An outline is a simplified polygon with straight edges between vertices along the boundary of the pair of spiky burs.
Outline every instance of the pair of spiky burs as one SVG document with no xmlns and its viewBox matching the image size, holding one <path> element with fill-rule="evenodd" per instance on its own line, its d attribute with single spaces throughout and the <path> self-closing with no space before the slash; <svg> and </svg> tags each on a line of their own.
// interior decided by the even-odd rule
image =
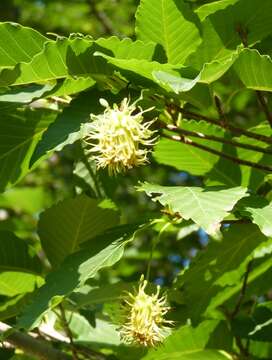
<svg viewBox="0 0 272 360">
<path fill-rule="evenodd" d="M 97 115 L 91 115 L 92 122 L 89 126 L 88 132 L 86 136 L 86 141 L 91 147 L 88 151 L 93 154 L 98 168 L 108 168 L 109 174 L 111 175 L 123 172 L 134 167 L 144 164 L 148 162 L 147 154 L 151 151 L 147 148 L 154 144 L 157 138 L 153 136 L 155 132 L 150 129 L 155 120 L 143 123 L 143 113 L 152 109 L 137 111 L 136 102 L 129 105 L 129 100 L 125 98 L 119 107 L 115 104 L 111 108 L 105 99 L 100 99 L 101 105 L 105 107 L 104 113 Z"/>
<path fill-rule="evenodd" d="M 98 168 L 108 168 L 110 175 L 120 173 L 132 168 L 146 163 L 148 160 L 149 147 L 153 145 L 156 141 L 155 132 L 149 128 L 155 120 L 143 123 L 143 113 L 152 109 L 137 111 L 136 102 L 131 105 L 126 97 L 121 103 L 119 108 L 115 103 L 112 109 L 105 99 L 101 99 L 100 102 L 105 108 L 104 113 L 99 115 L 91 115 L 92 121 L 85 141 L 92 147 L 87 150 L 94 155 Z M 159 297 L 160 287 L 158 286 L 155 294 L 148 295 L 145 291 L 148 282 L 141 277 L 138 290 L 133 294 L 130 293 L 123 299 L 125 304 L 122 308 L 122 324 L 120 328 L 120 335 L 124 342 L 130 344 L 135 344 L 150 347 L 156 346 L 164 339 L 167 328 L 166 324 L 172 323 L 164 319 L 164 315 L 168 312 L 169 308 L 166 304 L 166 297 Z"/>
</svg>

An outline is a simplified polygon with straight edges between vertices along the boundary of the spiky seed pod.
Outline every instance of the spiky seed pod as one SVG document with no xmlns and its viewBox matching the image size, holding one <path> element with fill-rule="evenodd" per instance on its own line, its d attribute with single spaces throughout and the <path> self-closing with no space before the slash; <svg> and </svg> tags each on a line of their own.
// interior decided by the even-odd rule
<svg viewBox="0 0 272 360">
<path fill-rule="evenodd" d="M 154 347 L 163 341 L 166 331 L 170 328 L 165 324 L 170 324 L 173 322 L 164 319 L 164 315 L 171 309 L 167 305 L 167 299 L 163 296 L 159 298 L 160 288 L 158 285 L 156 294 L 149 295 L 144 292 L 147 285 L 147 282 L 142 275 L 137 293 L 134 294 L 128 293 L 128 299 L 125 300 L 125 304 L 123 308 L 124 312 L 124 322 L 120 330 L 120 335 L 125 343 L 139 345 L 149 347 Z"/>
<path fill-rule="evenodd" d="M 115 103 L 112 109 L 105 99 L 100 99 L 100 103 L 105 107 L 104 113 L 97 115 L 91 115 L 92 123 L 90 124 L 88 133 L 86 136 L 86 142 L 93 147 L 88 151 L 96 155 L 95 160 L 98 168 L 106 168 L 107 166 L 110 175 L 123 172 L 128 169 L 144 164 L 148 162 L 147 154 L 151 151 L 146 148 L 154 144 L 157 138 L 153 137 L 155 131 L 150 130 L 150 127 L 155 120 L 143 123 L 143 113 L 152 109 L 142 110 L 136 112 L 137 108 L 136 103 L 129 104 L 129 100 L 124 98 L 119 108 Z"/>
</svg>

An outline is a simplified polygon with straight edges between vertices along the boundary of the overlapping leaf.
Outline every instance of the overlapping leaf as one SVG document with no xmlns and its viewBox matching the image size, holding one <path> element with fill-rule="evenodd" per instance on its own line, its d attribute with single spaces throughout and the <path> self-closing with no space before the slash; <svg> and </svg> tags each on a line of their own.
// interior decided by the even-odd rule
<svg viewBox="0 0 272 360">
<path fill-rule="evenodd" d="M 55 84 L 51 84 L 41 85 L 36 84 L 25 87 L 16 87 L 9 90 L 0 95 L 0 102 L 16 103 L 21 104 L 26 104 L 31 102 L 34 100 L 46 95 L 51 90 L 54 88 Z"/>
<path fill-rule="evenodd" d="M 256 90 L 272 91 L 272 59 L 267 55 L 261 55 L 257 50 L 251 49 L 243 49 L 239 55 L 238 59 L 235 61 L 234 68 L 237 74 L 245 86 L 248 88 Z"/>
<path fill-rule="evenodd" d="M 54 123 L 53 122 L 44 133 L 33 154 L 31 160 L 31 164 L 35 163 L 38 160 L 44 155 L 48 154 L 54 150 L 60 151 L 65 145 L 74 143 L 76 141 L 83 138 L 85 129 L 82 124 L 90 120 L 90 113 L 96 114 L 103 111 L 103 108 L 99 102 L 101 95 L 95 88 L 87 92 L 81 94 L 70 103 L 69 107 L 65 108 L 61 114 L 59 114 Z M 109 92 L 104 92 L 103 96 L 110 100 L 114 96 Z M 118 96 L 117 99 L 121 99 Z"/>
<path fill-rule="evenodd" d="M 153 360 L 168 355 L 168 359 L 172 358 L 172 354 L 179 353 L 181 359 L 186 359 L 186 354 L 192 352 L 192 356 L 200 356 L 195 359 L 206 359 L 208 355 L 214 354 L 218 353 L 218 360 L 223 353 L 206 351 L 203 349 L 214 349 L 222 347 L 222 349 L 227 350 L 231 347 L 230 345 L 232 340 L 230 336 L 227 336 L 219 342 L 216 334 L 220 328 L 222 332 L 225 325 L 216 320 L 206 320 L 194 328 L 192 326 L 188 325 L 183 326 L 173 332 L 164 342 L 162 346 L 157 349 L 151 349 L 144 358 L 146 360 Z M 195 352 L 198 354 L 193 354 Z"/>
<path fill-rule="evenodd" d="M 149 87 L 154 87 L 154 84 L 161 87 L 167 91 L 170 91 L 178 93 L 182 91 L 188 91 L 198 82 L 198 76 L 195 71 L 193 71 L 189 68 L 174 66 L 170 64 L 161 64 L 155 61 L 149 61 L 142 59 L 121 59 L 112 57 L 98 51 L 95 55 L 106 59 L 111 64 L 120 69 L 123 76 L 139 85 Z"/>
<path fill-rule="evenodd" d="M 136 30 L 138 38 L 146 42 L 152 41 L 162 46 L 165 52 L 169 63 L 176 64 L 183 64 L 185 60 L 191 53 L 195 51 L 201 41 L 200 33 L 198 27 L 198 19 L 191 11 L 189 7 L 183 1 L 167 0 L 142 0 L 137 12 L 136 19 Z"/>
<path fill-rule="evenodd" d="M 108 49 L 113 53 L 114 57 L 121 59 L 145 59 L 151 61 L 154 54 L 155 48 L 155 44 L 151 42 L 151 40 L 147 43 L 140 41 L 133 41 L 129 38 L 125 38 L 121 40 L 115 36 L 108 38 L 100 38 L 95 42 L 104 49 Z"/>
<path fill-rule="evenodd" d="M 72 293 L 77 287 L 81 286 L 89 279 L 95 276 L 100 269 L 111 266 L 119 260 L 123 254 L 124 248 L 127 242 L 131 241 L 134 233 L 138 228 L 138 226 L 121 226 L 120 228 L 114 229 L 90 240 L 84 249 L 67 257 L 57 270 L 53 271 L 47 276 L 45 285 L 40 288 L 37 293 L 32 302 L 26 309 L 19 321 L 19 326 L 26 328 L 30 328 L 35 326 L 49 307 L 57 304 L 63 297 Z"/>
<path fill-rule="evenodd" d="M 261 7 L 257 0 L 240 0 L 234 4 L 207 16 L 203 22 L 203 41 L 197 51 L 190 56 L 187 62 L 191 66 L 193 66 L 200 71 L 205 63 L 202 76 L 202 81 L 207 82 L 213 81 L 222 75 L 231 66 L 237 55 L 238 47 L 244 42 L 251 45 L 264 38 L 271 33 L 272 8 L 272 4 L 270 0 L 264 0 Z M 246 40 L 242 38 L 246 36 Z"/>
<path fill-rule="evenodd" d="M 65 200 L 48 209 L 41 215 L 38 226 L 38 231 L 42 245 L 51 264 L 55 266 L 59 265 L 66 256 L 78 250 L 80 245 L 84 242 L 98 235 L 119 222 L 119 218 L 117 210 L 111 202 L 92 199 L 85 195 L 80 195 L 74 198 Z"/>
<path fill-rule="evenodd" d="M 272 204 L 268 202 L 268 201 L 261 197 L 256 196 L 252 196 L 242 200 L 238 204 L 238 211 L 243 215 L 251 218 L 253 223 L 255 223 L 266 236 L 271 237 L 272 235 Z"/>
<path fill-rule="evenodd" d="M 220 305 L 241 289 L 241 282 L 248 263 L 251 259 L 261 257 L 271 253 L 271 240 L 268 240 L 259 230 L 257 226 L 249 224 L 241 224 L 232 226 L 224 232 L 223 240 L 220 242 L 216 242 L 209 244 L 207 250 L 199 254 L 196 258 L 194 262 L 181 278 L 185 291 L 186 303 L 190 304 L 187 309 L 190 317 L 196 322 L 200 321 L 201 315 Z M 266 268 L 256 268 L 256 272 L 252 271 L 252 275 L 249 279 L 249 283 L 262 274 L 268 269 Z M 199 301 L 199 295 L 201 292 L 201 301 Z"/>
<path fill-rule="evenodd" d="M 218 11 L 226 8 L 227 6 L 235 4 L 235 3 L 240 0 L 220 0 L 220 1 L 209 3 L 203 5 L 198 7 L 195 12 L 196 12 L 202 22 L 208 16 Z"/>
<path fill-rule="evenodd" d="M 0 274 L 0 295 L 11 297 L 21 294 L 22 294 L 34 291 L 37 285 L 37 281 L 38 277 L 36 275 L 28 273 L 15 271 L 11 272 L 12 271 L 6 271 L 1 273 Z"/>
<path fill-rule="evenodd" d="M 2 115 L 0 121 L 0 180 L 0 190 L 6 189 L 5 187 L 15 183 L 20 179 L 31 169 L 30 160 L 35 147 L 44 131 L 55 118 L 56 115 L 52 112 L 40 111 L 28 111 L 28 112 L 11 115 L 5 114 Z"/>
<path fill-rule="evenodd" d="M 20 239 L 10 232 L 6 231 L 0 231 L 0 271 L 12 271 L 32 273 L 38 274 L 41 270 L 41 266 L 40 262 L 37 257 L 31 257 L 28 251 L 28 247 L 24 240 Z"/>
<path fill-rule="evenodd" d="M 47 42 L 44 46 L 43 51 L 39 53 L 28 63 L 18 63 L 14 69 L 4 69 L 0 74 L 0 84 L 4 86 L 11 85 L 20 85 L 34 83 L 47 82 L 70 77 L 97 76 L 110 75 L 111 71 L 104 60 L 93 56 L 93 53 L 99 48 L 96 44 L 88 39 L 80 38 L 70 39 L 62 38 L 55 41 Z"/>
<path fill-rule="evenodd" d="M 150 196 L 154 195 L 153 200 L 158 201 L 164 206 L 168 206 L 172 211 L 180 214 L 185 220 L 192 219 L 197 224 L 209 233 L 215 232 L 221 222 L 232 209 L 238 200 L 246 196 L 246 188 L 239 187 L 227 189 L 214 188 L 186 187 L 173 186 L 173 187 L 162 186 L 145 183 L 140 186 L 139 190 L 144 191 Z"/>
<path fill-rule="evenodd" d="M 220 185 L 235 186 L 239 185 L 247 187 L 253 191 L 257 190 L 263 181 L 266 174 L 264 171 L 246 166 L 242 166 L 227 159 L 220 158 L 211 171 L 207 176 L 206 185 Z M 272 165 L 272 156 L 269 154 L 263 154 L 262 152 L 254 151 L 242 148 L 236 148 L 229 146 L 224 146 L 222 149 L 225 153 L 243 160 L 249 160 L 255 163 L 270 166 Z M 254 128 L 250 128 L 249 131 L 262 135 L 271 136 L 271 129 L 268 124 L 262 123 Z M 248 138 L 244 136 L 234 139 L 239 141 L 239 142 L 263 148 L 268 148 L 269 146 L 257 140 Z"/>
<path fill-rule="evenodd" d="M 26 27 L 24 27 L 16 23 L 6 22 L 0 24 L 0 68 L 7 67 L 11 67 L 16 65 L 21 62 L 29 62 L 32 60 L 33 56 L 42 51 L 44 43 L 49 40 L 48 39 L 33 29 Z"/>
<path fill-rule="evenodd" d="M 161 139 L 155 147 L 153 155 L 157 162 L 163 164 L 173 166 L 179 170 L 186 171 L 194 175 L 203 175 L 212 169 L 218 160 L 218 156 L 204 151 L 197 148 L 170 140 Z M 220 137 L 224 135 L 223 129 L 203 122 L 189 121 L 183 120 L 182 125 L 182 129 L 193 131 L 200 133 L 204 133 L 208 135 L 214 135 Z M 221 150 L 222 144 L 209 141 L 205 141 L 205 144 L 211 148 L 217 150 Z M 204 140 L 200 139 L 194 139 L 195 142 L 203 143 Z M 221 176 L 228 176 L 224 172 Z"/>
</svg>

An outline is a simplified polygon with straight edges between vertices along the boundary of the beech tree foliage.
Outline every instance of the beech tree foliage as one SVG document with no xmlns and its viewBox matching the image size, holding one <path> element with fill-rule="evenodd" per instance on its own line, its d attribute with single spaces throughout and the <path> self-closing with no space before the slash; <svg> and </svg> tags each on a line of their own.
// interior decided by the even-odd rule
<svg viewBox="0 0 272 360">
<path fill-rule="evenodd" d="M 111 18 L 106 3 L 78 1 L 77 11 L 84 19 L 73 24 L 75 31 L 66 36 L 67 27 L 63 19 L 53 21 L 55 28 L 51 31 L 44 20 L 40 22 L 27 14 L 32 14 L 30 5 L 19 20 L 31 23 L 33 28 L 8 20 L 0 24 L 0 358 L 16 360 L 54 359 L 183 360 L 272 359 L 272 353 L 272 67 L 272 0 L 220 0 L 214 1 L 140 0 L 136 9 L 133 2 L 120 2 Z M 134 31 L 125 17 L 126 11 L 135 12 Z M 87 26 L 87 2 L 92 11 L 93 22 Z M 67 17 L 72 16 L 67 1 Z M 42 5 L 53 6 L 49 0 Z"/>
</svg>

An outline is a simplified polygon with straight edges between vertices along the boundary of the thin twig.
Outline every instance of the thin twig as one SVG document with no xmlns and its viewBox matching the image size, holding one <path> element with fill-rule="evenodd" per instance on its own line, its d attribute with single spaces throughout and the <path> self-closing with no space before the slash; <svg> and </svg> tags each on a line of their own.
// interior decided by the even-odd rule
<svg viewBox="0 0 272 360">
<path fill-rule="evenodd" d="M 41 360 L 73 360 L 71 357 L 57 349 L 53 348 L 49 342 L 45 341 L 38 340 L 27 334 L 15 330 L 5 337 L 4 341 L 10 344 L 16 348 L 21 350 L 28 355 L 29 355 Z M 10 326 L 4 323 L 0 322 L 0 334 L 3 334 L 7 331 L 13 330 Z"/>
<path fill-rule="evenodd" d="M 230 313 L 228 317 L 231 322 L 238 314 L 241 308 L 243 301 L 245 297 L 249 274 L 252 268 L 253 263 L 252 259 L 247 265 L 247 267 L 244 276 L 243 282 L 234 310 Z M 239 349 L 241 354 L 246 358 L 249 358 L 248 346 L 248 342 L 245 347 L 241 339 L 237 334 L 235 337 L 236 343 Z"/>
<path fill-rule="evenodd" d="M 177 141 L 200 149 L 213 154 L 227 159 L 237 164 L 247 166 L 265 171 L 271 173 L 272 171 L 272 167 L 260 164 L 255 163 L 247 160 L 240 159 L 220 151 L 216 150 L 204 145 L 197 143 L 194 142 L 190 139 L 180 135 L 171 136 L 164 134 L 162 134 L 162 136 L 171 140 Z"/>
<path fill-rule="evenodd" d="M 103 11 L 99 11 L 96 6 L 96 1 L 94 0 L 90 0 L 88 1 L 91 9 L 91 11 L 99 21 L 103 27 L 104 29 L 105 34 L 112 35 L 116 34 L 115 33 L 112 25 L 106 14 Z"/>
<path fill-rule="evenodd" d="M 221 124 L 222 127 L 226 128 L 227 124 L 226 118 L 224 113 L 223 110 L 221 102 L 218 96 L 214 96 L 214 99 L 217 110 Z"/>
<path fill-rule="evenodd" d="M 222 122 L 220 122 L 216 120 L 203 115 L 192 112 L 176 106 L 177 110 L 181 113 L 186 117 L 190 119 L 201 120 L 223 128 L 230 131 L 231 132 L 236 135 L 243 135 L 249 138 L 252 138 L 265 143 L 268 144 L 272 144 L 272 138 L 267 136 L 248 131 L 244 129 L 238 128 L 228 123 L 223 125 L 222 127 Z"/>
<path fill-rule="evenodd" d="M 239 142 L 234 140 L 228 139 L 212 135 L 205 134 L 200 132 L 195 132 L 179 128 L 179 127 L 172 125 L 167 124 L 169 125 L 166 125 L 166 128 L 182 135 L 186 135 L 199 138 L 206 140 L 211 140 L 213 141 L 231 145 L 237 147 L 243 148 L 254 151 L 268 154 L 272 154 L 272 150 L 271 149 L 263 148 L 253 145 L 242 143 Z"/>
<path fill-rule="evenodd" d="M 73 356 L 74 360 L 79 360 L 79 356 L 78 356 L 76 347 L 74 343 L 73 336 L 73 335 L 69 326 L 68 322 L 66 318 L 65 310 L 62 304 L 60 304 L 59 307 L 61 315 L 62 324 L 63 326 L 63 330 L 64 330 L 66 335 L 69 339 Z"/>
<path fill-rule="evenodd" d="M 272 114 L 269 110 L 264 94 L 262 91 L 257 90 L 256 93 L 258 99 L 262 109 L 266 117 L 268 122 L 269 122 L 271 129 L 272 127 Z"/>
<path fill-rule="evenodd" d="M 235 318 L 239 312 L 243 301 L 245 296 L 246 290 L 249 274 L 252 268 L 253 263 L 252 259 L 248 264 L 244 275 L 244 278 L 241 290 L 240 291 L 236 305 L 234 309 L 231 313 L 230 316 L 231 320 Z"/>
</svg>

